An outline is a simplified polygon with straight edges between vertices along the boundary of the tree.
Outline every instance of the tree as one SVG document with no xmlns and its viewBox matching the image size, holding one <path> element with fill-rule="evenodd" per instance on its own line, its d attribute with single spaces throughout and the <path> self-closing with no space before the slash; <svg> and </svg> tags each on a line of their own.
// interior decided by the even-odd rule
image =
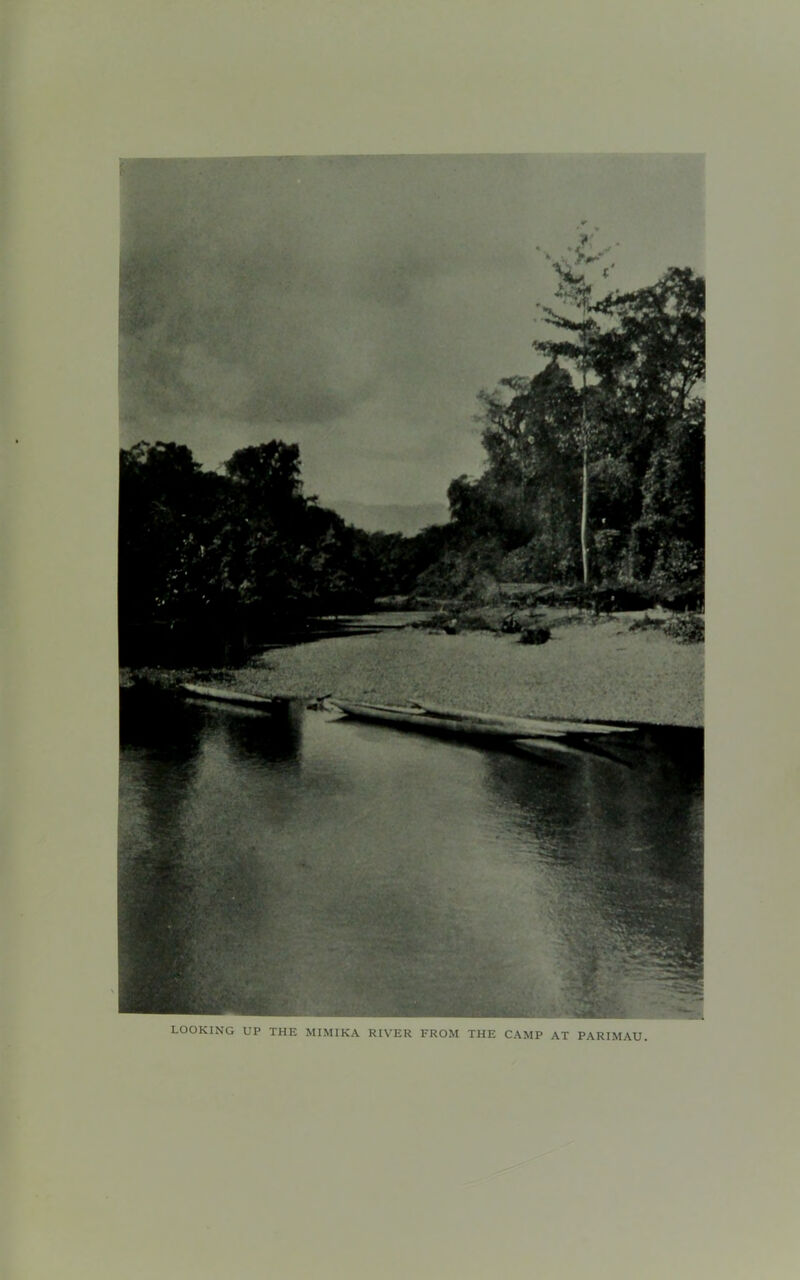
<svg viewBox="0 0 800 1280">
<path fill-rule="evenodd" d="M 535 377 L 502 377 L 493 391 L 479 392 L 481 436 L 487 460 L 479 478 L 457 477 L 448 489 L 451 517 L 439 567 L 432 565 L 425 583 L 445 582 L 458 591 L 478 572 L 506 580 L 565 581 L 589 577 L 589 546 L 592 576 L 619 582 L 647 580 L 663 600 L 702 588 L 704 525 L 704 281 L 689 268 L 671 267 L 652 285 L 629 292 L 597 296 L 597 286 L 612 269 L 605 260 L 610 248 L 594 251 L 591 232 L 581 223 L 576 246 L 554 265 L 558 279 L 557 298 L 569 305 L 569 312 L 542 306 L 545 321 L 562 331 L 557 338 L 539 339 L 534 345 L 551 359 Z M 591 486 L 591 538 L 588 525 Z"/>
<path fill-rule="evenodd" d="M 243 513 L 250 519 L 260 522 L 267 521 L 274 526 L 280 526 L 298 516 L 305 504 L 302 493 L 299 446 L 272 439 L 269 443 L 245 447 L 234 452 L 224 465 L 225 472 L 231 482 L 233 492 L 241 503 Z"/>
<path fill-rule="evenodd" d="M 170 442 L 140 443 L 120 453 L 119 584 L 120 615 L 125 619 L 140 620 L 146 617 L 170 622 L 181 610 L 186 599 L 195 597 L 199 584 L 193 570 L 201 544 L 207 495 L 214 479 L 203 475 L 188 447 Z"/>
<path fill-rule="evenodd" d="M 596 316 L 602 312 L 602 306 L 594 294 L 600 281 L 607 279 L 614 264 L 599 266 L 611 251 L 612 245 L 596 251 L 593 238 L 599 228 L 589 228 L 585 219 L 578 224 L 575 244 L 561 257 L 557 258 L 537 246 L 552 267 L 557 277 L 555 297 L 569 308 L 567 313 L 541 303 L 537 305 L 546 323 L 571 335 L 560 339 L 537 339 L 532 344 L 535 350 L 555 358 L 564 358 L 576 367 L 580 386 L 578 413 L 573 428 L 573 436 L 581 456 L 581 503 L 580 534 L 583 577 L 584 585 L 589 581 L 589 471 L 590 455 L 597 428 L 597 421 L 591 410 L 589 376 L 593 369 L 594 354 L 601 328 Z"/>
<path fill-rule="evenodd" d="M 682 416 L 705 380 L 705 281 L 689 268 L 671 267 L 653 285 L 624 294 L 613 292 L 598 304 L 597 310 L 613 318 L 614 327 L 599 336 L 595 351 L 595 367 L 602 381 L 613 384 L 616 395 L 626 397 L 629 405 L 642 418 Z"/>
<path fill-rule="evenodd" d="M 183 653 L 215 637 L 237 646 L 320 608 L 364 606 L 378 581 L 378 567 L 367 535 L 345 525 L 341 517 L 303 496 L 298 445 L 273 441 L 236 451 L 216 472 L 203 471 L 185 445 L 142 442 L 120 454 L 119 614 L 125 636 L 157 632 L 148 644 L 158 659 L 173 652 L 169 636 L 176 636 Z"/>
<path fill-rule="evenodd" d="M 704 536 L 704 477 L 705 283 L 690 268 L 669 268 L 654 285 L 625 294 L 611 293 L 600 306 L 614 325 L 600 336 L 595 350 L 595 368 L 604 391 L 607 417 L 615 439 L 615 451 L 621 466 L 637 479 L 636 507 L 629 512 L 629 570 L 637 576 L 657 575 L 675 581 L 699 574 L 702 564 Z"/>
<path fill-rule="evenodd" d="M 535 378 L 513 377 L 503 378 L 493 392 L 480 392 L 482 440 L 489 461 L 483 476 L 472 484 L 471 503 L 461 524 L 493 532 L 506 552 L 527 546 L 529 571 L 540 576 L 559 578 L 572 575 L 579 561 L 578 529 L 573 536 L 570 515 L 580 497 L 575 477 L 573 427 L 579 412 L 579 400 L 570 375 L 554 358 Z M 490 518 L 491 530 L 484 529 Z M 480 501 L 483 511 L 475 510 Z"/>
</svg>

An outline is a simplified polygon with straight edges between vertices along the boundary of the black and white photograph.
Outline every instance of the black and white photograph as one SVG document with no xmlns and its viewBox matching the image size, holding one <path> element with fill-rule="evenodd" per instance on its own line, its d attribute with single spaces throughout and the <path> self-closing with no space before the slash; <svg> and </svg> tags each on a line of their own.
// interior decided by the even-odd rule
<svg viewBox="0 0 800 1280">
<path fill-rule="evenodd" d="M 119 567 L 120 763 L 117 921 L 120 1013 L 207 1016 L 470 1019 L 700 1019 L 703 1015 L 704 894 L 705 324 L 704 156 L 690 153 L 495 154 L 125 158 L 120 167 L 119 399 Z"/>
</svg>

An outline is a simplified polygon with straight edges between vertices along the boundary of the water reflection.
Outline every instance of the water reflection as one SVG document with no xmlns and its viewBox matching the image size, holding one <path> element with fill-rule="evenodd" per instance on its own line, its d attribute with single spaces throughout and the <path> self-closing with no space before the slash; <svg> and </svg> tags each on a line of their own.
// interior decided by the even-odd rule
<svg viewBox="0 0 800 1280">
<path fill-rule="evenodd" d="M 692 731 L 651 737 L 632 753 L 630 769 L 593 755 L 554 767 L 497 750 L 487 751 L 306 712 L 294 703 L 276 718 L 231 708 L 164 699 L 155 707 L 134 696 L 122 716 L 119 903 L 120 1007 L 126 1011 L 350 1016 L 693 1017 L 701 1013 L 702 939 L 702 744 Z"/>
<path fill-rule="evenodd" d="M 690 1016 L 697 1011 L 702 964 L 702 794 L 696 747 L 688 733 L 676 757 L 649 741 L 629 771 L 595 756 L 574 760 L 540 787 L 516 760 L 498 755 L 487 758 L 487 770 L 504 826 L 520 838 L 505 841 L 510 856 L 522 861 L 536 881 L 536 899 L 540 906 L 539 948 L 545 955 L 560 955 L 556 996 L 547 1011 L 554 1016 L 565 1005 L 572 1016 Z"/>
</svg>

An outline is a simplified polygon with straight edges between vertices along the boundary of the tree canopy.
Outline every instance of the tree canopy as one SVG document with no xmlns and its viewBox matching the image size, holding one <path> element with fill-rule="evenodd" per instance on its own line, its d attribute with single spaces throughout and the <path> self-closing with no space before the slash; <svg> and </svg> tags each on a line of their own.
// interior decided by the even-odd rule
<svg viewBox="0 0 800 1280">
<path fill-rule="evenodd" d="M 378 582 L 376 563 L 368 535 L 345 524 L 341 517 L 303 495 L 298 446 L 275 441 L 237 451 L 217 472 L 203 472 L 185 445 L 141 442 L 120 455 L 119 603 L 121 630 L 162 624 L 187 631 L 212 628 L 215 633 L 265 635 L 314 611 L 322 613 L 366 604 L 374 596 Z"/>
<path fill-rule="evenodd" d="M 583 333 L 585 348 L 572 338 L 540 341 L 539 348 L 551 360 L 536 376 L 505 376 L 492 391 L 482 390 L 477 397 L 486 465 L 478 479 L 462 476 L 452 482 L 449 491 L 453 535 L 448 546 L 449 573 L 428 575 L 429 581 L 458 583 L 466 566 L 501 580 L 569 582 L 584 578 L 587 561 L 591 556 L 591 580 L 648 583 L 659 589 L 701 578 L 704 558 L 704 280 L 687 268 L 670 268 L 655 284 L 626 294 L 612 292 L 591 302 L 592 313 L 583 332 L 565 319 L 567 334 Z"/>
</svg>

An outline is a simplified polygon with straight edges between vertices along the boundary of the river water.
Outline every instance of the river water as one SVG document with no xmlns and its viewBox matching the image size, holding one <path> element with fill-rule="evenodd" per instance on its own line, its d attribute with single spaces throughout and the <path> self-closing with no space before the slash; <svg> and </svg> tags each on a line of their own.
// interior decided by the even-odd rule
<svg viewBox="0 0 800 1280">
<path fill-rule="evenodd" d="M 340 719 L 290 703 L 276 719 L 240 709 L 126 692 L 123 700 L 120 793 L 119 890 L 120 1011 L 128 1012 L 348 1017 L 695 1018 L 702 1014 L 702 734 L 693 730 L 649 731 L 628 755 L 628 767 L 597 756 L 566 757 L 556 763 Z"/>
</svg>

